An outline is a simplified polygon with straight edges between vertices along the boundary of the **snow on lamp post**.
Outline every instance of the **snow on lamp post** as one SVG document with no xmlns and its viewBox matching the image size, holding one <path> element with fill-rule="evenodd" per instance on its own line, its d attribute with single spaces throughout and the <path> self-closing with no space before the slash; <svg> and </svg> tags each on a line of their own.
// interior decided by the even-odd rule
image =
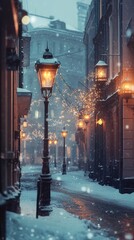
<svg viewBox="0 0 134 240">
<path fill-rule="evenodd" d="M 67 136 L 68 132 L 65 128 L 65 126 L 61 132 L 61 136 L 63 137 L 63 166 L 62 173 L 63 175 L 66 174 L 66 166 L 65 153 L 65 139 Z"/>
<path fill-rule="evenodd" d="M 49 214 L 52 209 L 50 206 L 50 201 L 51 199 L 50 192 L 51 176 L 49 167 L 49 163 L 48 138 L 48 105 L 49 101 L 48 100 L 49 98 L 52 94 L 52 89 L 54 85 L 55 79 L 58 69 L 60 65 L 56 58 L 53 57 L 52 53 L 50 53 L 48 47 L 47 48 L 43 55 L 43 58 L 37 60 L 35 64 L 35 68 L 37 72 L 41 90 L 42 95 L 44 99 L 45 116 L 44 117 L 44 135 L 43 154 L 42 161 L 43 159 L 42 166 L 42 174 L 40 175 L 39 182 L 40 180 L 39 186 L 39 190 L 40 194 L 39 195 L 39 199 L 38 214 L 42 216 L 49 215 Z"/>
</svg>

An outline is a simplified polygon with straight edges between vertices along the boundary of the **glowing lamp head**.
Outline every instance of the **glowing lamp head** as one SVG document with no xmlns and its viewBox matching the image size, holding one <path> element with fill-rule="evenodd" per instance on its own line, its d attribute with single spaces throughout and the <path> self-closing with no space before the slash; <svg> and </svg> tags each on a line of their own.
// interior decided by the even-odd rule
<svg viewBox="0 0 134 240">
<path fill-rule="evenodd" d="M 103 82 L 107 81 L 108 75 L 108 66 L 104 61 L 100 60 L 95 66 L 95 81 L 100 82 L 98 81 L 102 82 L 101 81 Z"/>
<path fill-rule="evenodd" d="M 24 140 L 26 137 L 26 133 L 22 131 L 20 131 L 20 139 Z"/>
<path fill-rule="evenodd" d="M 66 138 L 68 133 L 68 131 L 64 128 L 61 132 L 61 136 L 64 138 Z"/>
<path fill-rule="evenodd" d="M 54 139 L 54 143 L 55 145 L 59 142 L 58 141 L 57 139 Z"/>
<path fill-rule="evenodd" d="M 26 119 L 23 121 L 23 126 L 25 129 L 28 125 L 28 123 Z"/>
<path fill-rule="evenodd" d="M 54 59 L 52 53 L 50 53 L 48 47 L 43 55 L 43 58 L 40 59 L 36 61 L 35 65 L 35 69 L 36 69 L 40 85 L 41 89 L 41 91 L 44 97 L 49 97 L 51 95 L 53 86 L 55 82 L 55 78 L 60 64 L 55 57 Z"/>
<path fill-rule="evenodd" d="M 88 123 L 90 119 L 90 115 L 87 113 L 85 113 L 83 117 L 86 124 L 87 123 Z"/>
<path fill-rule="evenodd" d="M 101 118 L 99 119 L 98 119 L 96 123 L 99 125 L 102 125 L 103 124 L 103 120 Z"/>
<path fill-rule="evenodd" d="M 49 139 L 49 144 L 51 145 L 53 143 L 52 139 Z"/>
<path fill-rule="evenodd" d="M 78 130 L 79 129 L 84 129 L 85 128 L 85 124 L 83 119 L 79 119 L 77 123 Z"/>
<path fill-rule="evenodd" d="M 134 82 L 127 79 L 123 81 L 122 81 L 119 93 L 123 95 L 125 95 L 134 94 Z"/>
</svg>

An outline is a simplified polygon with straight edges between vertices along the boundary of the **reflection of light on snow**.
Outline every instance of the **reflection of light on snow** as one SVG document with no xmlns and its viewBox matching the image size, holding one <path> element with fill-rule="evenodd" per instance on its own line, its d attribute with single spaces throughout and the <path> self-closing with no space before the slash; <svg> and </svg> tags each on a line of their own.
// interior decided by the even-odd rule
<svg viewBox="0 0 134 240">
<path fill-rule="evenodd" d="M 56 180 L 60 181 L 61 179 L 61 177 L 57 177 Z"/>
<path fill-rule="evenodd" d="M 81 191 L 84 192 L 86 192 L 86 187 L 82 186 L 84 187 L 81 187 Z"/>
<path fill-rule="evenodd" d="M 48 240 L 54 240 L 54 238 L 52 237 L 48 237 Z"/>
<path fill-rule="evenodd" d="M 133 240 L 133 235 L 130 233 L 126 233 L 125 236 L 125 238 L 123 239 L 128 240 Z"/>
<path fill-rule="evenodd" d="M 90 188 L 87 188 L 87 193 L 90 193 L 91 192 Z"/>
<path fill-rule="evenodd" d="M 89 232 L 87 235 L 88 240 L 89 239 L 93 239 L 93 233 Z"/>
<path fill-rule="evenodd" d="M 97 224 L 97 227 L 100 228 L 101 228 L 100 224 Z"/>
<path fill-rule="evenodd" d="M 65 213 L 61 212 L 60 211 L 60 215 L 63 215 Z"/>
<path fill-rule="evenodd" d="M 85 192 L 90 193 L 91 191 L 89 187 L 82 186 L 81 189 L 82 192 Z"/>
</svg>

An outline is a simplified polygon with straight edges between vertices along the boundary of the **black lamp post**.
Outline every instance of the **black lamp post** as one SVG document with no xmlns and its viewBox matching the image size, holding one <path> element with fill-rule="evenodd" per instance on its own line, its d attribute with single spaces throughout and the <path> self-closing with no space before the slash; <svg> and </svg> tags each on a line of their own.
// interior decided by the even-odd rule
<svg viewBox="0 0 134 240">
<path fill-rule="evenodd" d="M 60 65 L 60 64 L 55 57 L 54 59 L 52 53 L 50 53 L 48 47 L 42 56 L 44 57 L 38 60 L 37 60 L 35 64 L 35 68 L 37 72 L 41 88 L 41 92 L 44 98 L 44 106 L 45 110 L 44 123 L 44 139 L 43 150 L 43 154 L 42 161 L 43 159 L 42 166 L 42 172 L 39 179 L 39 185 L 38 183 L 39 188 L 38 205 L 38 215 L 44 216 L 49 215 L 50 211 L 52 211 L 52 209 L 50 206 L 50 201 L 51 199 L 50 192 L 51 176 L 49 166 L 49 161 L 48 140 L 48 105 L 49 101 L 48 100 L 49 98 L 52 94 L 52 89 L 54 84 L 57 71 Z"/>
<path fill-rule="evenodd" d="M 87 142 L 88 138 L 88 131 L 87 126 L 89 122 L 90 118 L 90 114 L 86 113 L 83 115 L 84 122 L 86 123 L 86 142 L 85 142 L 86 156 L 85 165 L 84 174 L 86 177 L 86 173 L 88 169 L 87 170 L 88 166 L 88 140 Z"/>
<path fill-rule="evenodd" d="M 67 136 L 68 132 L 65 128 L 65 126 L 61 132 L 61 136 L 63 137 L 63 166 L 62 173 L 63 175 L 66 174 L 66 166 L 65 153 L 65 139 Z"/>
<path fill-rule="evenodd" d="M 56 139 L 54 139 L 55 150 L 55 154 L 54 163 L 55 169 L 57 167 L 56 156 L 56 146 L 58 142 L 58 140 Z"/>
</svg>

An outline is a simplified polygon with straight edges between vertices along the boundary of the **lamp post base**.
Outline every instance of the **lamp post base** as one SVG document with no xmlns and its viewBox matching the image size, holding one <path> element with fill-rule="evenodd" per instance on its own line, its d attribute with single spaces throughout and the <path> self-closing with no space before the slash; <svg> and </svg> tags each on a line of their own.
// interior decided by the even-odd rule
<svg viewBox="0 0 134 240">
<path fill-rule="evenodd" d="M 39 206 L 38 215 L 41 216 L 49 216 L 50 214 L 53 210 L 52 211 L 52 206 L 50 205 L 48 206 Z"/>
<path fill-rule="evenodd" d="M 62 174 L 62 175 L 66 174 L 66 164 L 64 162 L 63 167 L 62 171 L 63 169 Z"/>
<path fill-rule="evenodd" d="M 50 174 L 41 174 L 39 180 L 38 178 L 37 197 L 37 215 L 44 216 L 49 216 L 49 215 L 52 210 L 52 208 L 50 204 L 51 197 L 50 194 L 50 187 L 52 179 Z"/>
</svg>

